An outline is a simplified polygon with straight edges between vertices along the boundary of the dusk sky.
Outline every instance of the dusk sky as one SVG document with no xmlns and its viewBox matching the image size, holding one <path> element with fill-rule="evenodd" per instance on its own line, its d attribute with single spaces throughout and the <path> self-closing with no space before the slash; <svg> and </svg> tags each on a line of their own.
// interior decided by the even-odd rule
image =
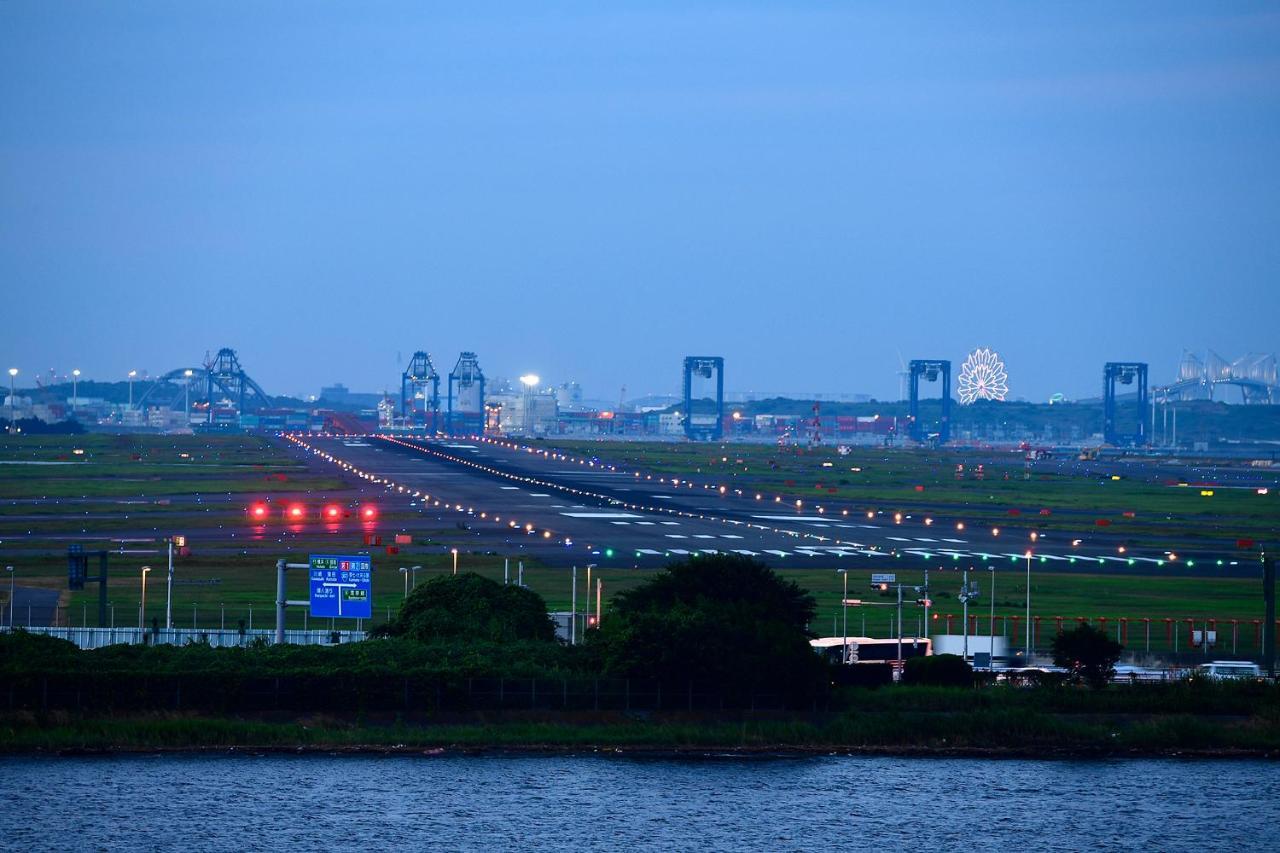
<svg viewBox="0 0 1280 853">
<path fill-rule="evenodd" d="M 1184 347 L 1231 357 L 1280 347 L 1280 12 L 1274 4 L 721 4 L 24 2 L 0 3 L 0 267 L 5 325 L 0 357 L 27 377 L 50 366 L 102 379 L 196 365 L 207 351 L 230 345 L 268 393 L 309 394 L 336 380 L 365 391 L 397 388 L 401 357 L 426 348 L 444 374 L 462 350 L 476 350 L 486 374 L 580 381 L 590 398 L 678 391 L 683 355 L 724 355 L 727 388 L 897 394 L 899 358 L 961 358 L 976 345 L 996 348 L 1006 360 L 1013 397 L 1096 396 L 1104 360 L 1149 360 L 1154 384 L 1170 381 Z"/>
</svg>

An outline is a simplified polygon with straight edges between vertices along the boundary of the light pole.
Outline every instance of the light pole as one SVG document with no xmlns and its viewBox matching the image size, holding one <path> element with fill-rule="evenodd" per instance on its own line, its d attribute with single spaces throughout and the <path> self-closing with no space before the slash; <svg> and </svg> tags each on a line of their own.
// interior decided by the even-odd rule
<svg viewBox="0 0 1280 853">
<path fill-rule="evenodd" d="M 9 575 L 10 584 L 9 607 L 9 626 L 12 630 L 14 623 L 14 610 L 15 598 L 14 600 L 15 590 L 14 582 L 15 574 L 15 567 L 11 565 L 7 565 L 6 570 Z"/>
<path fill-rule="evenodd" d="M 453 575 L 457 576 L 458 570 L 458 557 L 459 553 L 457 548 L 452 548 L 451 552 L 453 560 Z"/>
<path fill-rule="evenodd" d="M 72 411 L 74 415 L 78 408 L 78 378 L 81 374 L 81 370 L 77 368 L 72 370 L 73 384 L 73 392 Z"/>
<path fill-rule="evenodd" d="M 576 583 L 576 566 L 571 567 L 571 598 L 570 621 L 569 627 L 570 631 L 570 645 L 576 645 L 576 596 L 577 592 Z"/>
<path fill-rule="evenodd" d="M 584 602 L 583 636 L 585 637 L 586 624 L 587 620 L 586 615 L 590 611 L 591 581 L 592 569 L 596 567 L 596 564 L 588 564 L 586 568 L 586 580 Z"/>
<path fill-rule="evenodd" d="M 400 567 L 399 570 L 403 577 L 404 582 L 403 587 L 403 599 L 407 600 L 409 589 L 409 569 L 405 567 Z"/>
<path fill-rule="evenodd" d="M 411 577 L 411 582 L 410 586 L 411 590 L 416 588 L 416 572 L 422 569 L 422 565 L 415 565 L 410 567 Z"/>
<path fill-rule="evenodd" d="M 187 369 L 183 372 L 186 379 L 184 394 L 185 403 L 184 414 L 184 428 L 190 427 L 190 386 L 193 373 L 192 369 Z"/>
<path fill-rule="evenodd" d="M 1030 665 L 1032 651 L 1031 647 L 1032 637 L 1031 610 L 1031 574 L 1032 552 L 1029 548 L 1025 553 L 1026 563 L 1026 653 L 1025 664 Z"/>
<path fill-rule="evenodd" d="M 8 372 L 10 377 L 10 395 L 9 400 L 10 404 L 9 433 L 16 433 L 15 422 L 15 379 L 18 373 L 18 368 L 9 368 Z"/>
<path fill-rule="evenodd" d="M 137 374 L 137 370 L 130 370 L 128 373 L 128 409 L 133 410 L 133 390 L 132 392 L 133 381 Z"/>
<path fill-rule="evenodd" d="M 141 570 L 141 600 L 139 616 L 139 629 L 144 630 L 145 614 L 145 603 L 146 593 L 147 575 L 151 570 L 151 566 L 144 566 Z"/>
<path fill-rule="evenodd" d="M 848 570 L 843 568 L 837 570 L 842 576 L 842 597 L 841 601 L 842 617 L 842 664 L 847 663 L 847 641 L 848 637 L 847 624 L 847 618 L 848 596 L 847 594 Z"/>
<path fill-rule="evenodd" d="M 994 671 L 994 613 L 995 591 L 995 563 L 990 564 L 991 580 L 991 596 L 990 605 L 989 628 L 990 639 L 989 646 L 989 665 Z"/>
<path fill-rule="evenodd" d="M 168 549 L 168 560 L 166 602 L 166 630 L 172 629 L 172 607 L 174 576 L 174 548 L 175 544 L 180 548 L 185 546 L 185 536 L 170 536 L 167 541 Z"/>
</svg>

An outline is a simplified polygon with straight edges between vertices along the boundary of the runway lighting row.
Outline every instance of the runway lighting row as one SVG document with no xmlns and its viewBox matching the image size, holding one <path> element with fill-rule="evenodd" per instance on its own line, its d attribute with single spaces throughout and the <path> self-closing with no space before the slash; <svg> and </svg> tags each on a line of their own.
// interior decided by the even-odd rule
<svg viewBox="0 0 1280 853">
<path fill-rule="evenodd" d="M 421 500 L 425 506 L 429 502 L 434 507 L 478 517 L 482 520 L 530 535 L 539 535 L 544 539 L 550 540 L 555 534 L 549 529 L 537 529 L 533 523 L 520 524 L 517 520 L 509 519 L 504 523 L 501 516 L 485 511 L 477 512 L 475 507 L 451 502 L 411 488 L 384 477 L 378 477 L 312 445 L 298 436 L 286 433 L 284 437 L 299 447 L 337 466 L 346 472 L 392 491 Z M 360 514 L 361 520 L 370 521 L 377 517 L 376 507 L 370 504 L 361 505 Z M 563 537 L 563 544 L 567 547 L 574 544 L 569 537 Z M 401 444 L 417 449 L 415 445 L 397 441 Z"/>
<path fill-rule="evenodd" d="M 284 506 L 281 512 L 282 517 L 289 522 L 301 523 L 312 520 L 312 510 L 307 504 L 296 502 L 291 502 Z M 351 515 L 342 505 L 333 504 L 326 504 L 318 510 L 318 518 L 324 522 L 335 523 Z M 251 520 L 264 523 L 270 520 L 272 516 L 271 506 L 266 502 L 258 501 L 249 505 L 246 512 Z M 371 522 L 377 519 L 378 511 L 374 504 L 361 504 L 355 513 L 362 522 Z"/>
<path fill-rule="evenodd" d="M 834 537 L 726 518 L 714 515 L 679 510 L 668 507 L 628 502 L 609 495 L 565 485 L 559 482 L 523 475 L 443 452 L 429 446 L 387 435 L 376 435 L 379 439 L 514 482 L 595 500 L 619 509 L 707 521 L 758 530 L 796 538 L 866 550 L 879 551 L 877 546 L 840 539 Z M 575 458 L 545 450 L 519 447 L 511 443 L 492 439 L 477 438 L 476 440 L 569 463 L 578 462 L 584 465 L 617 471 L 616 466 L 609 466 L 595 461 Z"/>
<path fill-rule="evenodd" d="M 512 481 L 596 500 L 617 508 L 720 523 L 839 546 L 875 551 L 899 557 L 903 554 L 896 549 L 882 549 L 878 546 L 833 537 L 711 515 L 674 509 L 670 507 L 626 502 L 610 495 L 564 485 L 558 482 L 526 476 L 442 452 L 427 446 L 388 435 L 376 434 L 370 436 Z M 533 447 L 487 436 L 471 436 L 472 440 L 554 461 L 630 475 L 653 482 L 655 476 L 638 470 L 629 472 L 597 459 L 578 457 L 552 450 Z M 285 434 L 290 440 L 357 475 L 401 492 L 428 500 L 430 496 L 361 471 L 332 455 L 316 449 L 292 434 Z M 767 499 L 763 493 L 746 494 L 740 489 L 730 489 L 724 485 L 701 484 L 702 489 L 717 492 L 723 496 L 733 495 L 759 501 Z M 696 483 L 679 477 L 671 477 L 668 482 L 675 487 L 695 488 Z M 1163 558 L 1155 561 L 1158 566 L 1179 560 L 1177 553 L 1166 551 Z M 1074 556 L 1066 557 L 1071 564 L 1078 559 L 1104 564 L 1104 557 Z M 896 525 L 913 517 L 896 511 L 891 517 Z M 1037 531 L 1030 531 L 1029 538 L 1034 545 L 1045 536 Z M 874 519 L 885 511 L 879 510 L 866 510 L 866 519 Z M 991 527 L 990 535 L 995 539 L 1001 536 L 1001 527 Z M 1076 549 L 1084 543 L 1083 538 L 1071 539 L 1071 546 Z M 956 531 L 966 531 L 966 523 L 958 520 L 955 525 Z M 984 562 L 1000 555 L 977 553 Z M 923 519 L 924 526 L 931 526 L 936 522 L 931 516 Z M 803 501 L 797 498 L 793 504 L 799 512 L 803 509 Z M 813 511 L 825 515 L 826 507 L 816 506 Z M 1127 547 L 1122 545 L 1117 548 L 1120 555 L 1127 554 Z M 784 496 L 774 495 L 773 503 L 782 503 Z M 1135 565 L 1135 558 L 1129 557 L 1124 560 L 1129 565 Z M 658 476 L 657 481 L 665 485 L 669 478 Z M 551 537 L 551 531 L 542 531 L 545 539 Z M 849 516 L 848 508 L 841 510 L 842 516 Z M 927 552 L 919 552 L 927 560 L 931 555 Z M 536 532 L 531 525 L 527 525 L 529 534 Z M 520 528 L 519 524 L 512 522 L 511 528 Z M 573 544 L 566 536 L 565 545 Z M 959 555 L 952 555 L 952 560 L 959 560 Z M 465 512 L 475 514 L 469 506 Z M 1041 556 L 1039 562 L 1046 562 L 1046 558 Z M 433 505 L 440 506 L 440 501 L 436 500 Z M 501 520 L 493 516 L 495 524 Z M 486 519 L 486 512 L 479 516 Z M 1186 561 L 1192 567 L 1194 561 Z"/>
</svg>

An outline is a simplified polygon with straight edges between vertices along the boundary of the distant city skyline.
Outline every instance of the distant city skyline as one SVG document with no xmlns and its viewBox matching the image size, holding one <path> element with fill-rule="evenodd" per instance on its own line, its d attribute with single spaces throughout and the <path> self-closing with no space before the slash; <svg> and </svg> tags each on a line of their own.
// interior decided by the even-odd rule
<svg viewBox="0 0 1280 853">
<path fill-rule="evenodd" d="M 205 351 L 231 346 L 268 392 L 298 394 L 338 380 L 357 390 L 395 389 L 403 357 L 425 348 L 444 374 L 462 350 L 476 351 L 487 374 L 579 381 L 592 399 L 674 392 L 684 355 L 723 355 L 727 388 L 824 389 L 896 399 L 900 358 L 963 358 L 980 345 L 1001 353 L 1012 399 L 1097 396 L 1104 361 L 1148 361 L 1153 385 L 1173 380 L 1183 348 L 1235 357 L 1280 349 L 1280 240 L 1280 13 L 1271 4 L 992 4 L 986 13 L 945 5 L 922 8 L 648 3 L 538 7 L 506 2 L 431 9 L 411 2 L 321 6 L 192 2 L 163 6 L 124 1 L 75 9 L 31 1 L 0 4 L 0 267 L 6 328 L 0 358 L 27 377 L 52 365 L 100 379 L 198 364 Z"/>
</svg>

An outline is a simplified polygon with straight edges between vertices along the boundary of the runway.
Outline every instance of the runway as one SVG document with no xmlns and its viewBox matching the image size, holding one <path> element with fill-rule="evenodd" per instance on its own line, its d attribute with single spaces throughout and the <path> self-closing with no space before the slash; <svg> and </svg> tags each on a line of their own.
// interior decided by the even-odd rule
<svg viewBox="0 0 1280 853">
<path fill-rule="evenodd" d="M 597 460 L 490 440 L 409 439 L 392 436 L 353 438 L 305 436 L 288 439 L 315 464 L 332 465 L 384 490 L 385 500 L 402 501 L 438 532 L 442 547 L 516 556 L 530 555 L 549 565 L 595 563 L 652 567 L 693 554 L 733 553 L 756 557 L 776 566 L 893 568 L 1026 560 L 1027 545 L 1023 538 L 993 536 L 990 530 L 959 530 L 942 518 L 928 526 L 924 512 L 896 519 L 887 513 L 867 514 L 843 506 L 810 506 L 695 482 L 618 469 Z M 1257 566 L 1225 548 L 1217 551 L 1189 546 L 1173 561 L 1162 547 L 1131 546 L 1121 555 L 1114 540 L 1090 530 L 1078 534 L 1055 532 L 1041 536 L 1032 550 L 1037 571 L 1214 576 L 1254 576 Z"/>
</svg>

